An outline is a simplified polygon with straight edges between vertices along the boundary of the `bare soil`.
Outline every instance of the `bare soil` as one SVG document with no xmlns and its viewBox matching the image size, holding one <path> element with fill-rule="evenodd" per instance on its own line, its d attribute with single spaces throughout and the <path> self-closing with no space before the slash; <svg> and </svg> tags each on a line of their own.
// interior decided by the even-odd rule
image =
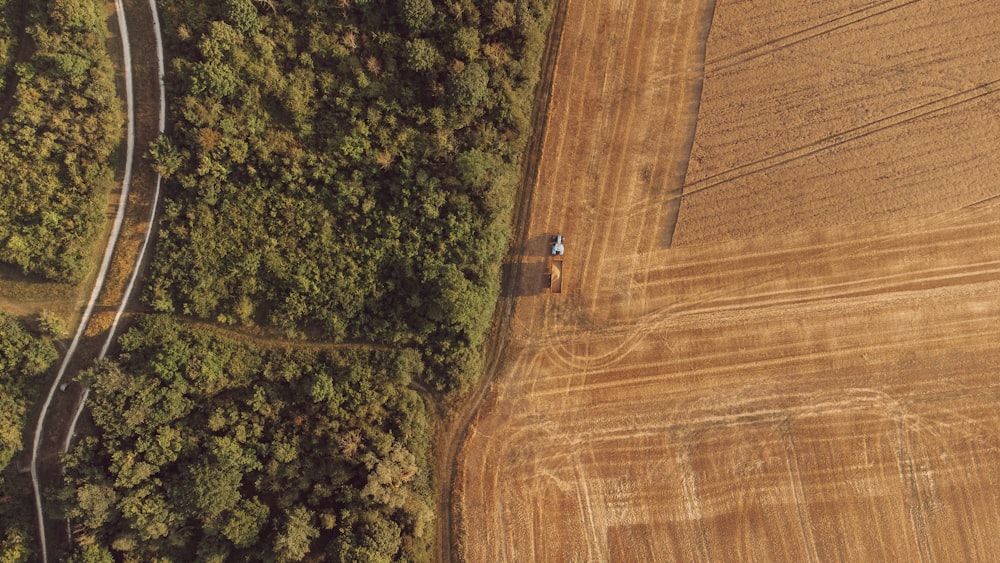
<svg viewBox="0 0 1000 563">
<path fill-rule="evenodd" d="M 994 560 L 1000 558 L 996 477 L 1000 470 L 1000 230 L 996 154 L 999 26 L 1000 7 L 956 0 L 934 4 L 913 1 L 801 3 L 628 0 L 569 2 L 553 80 L 551 105 L 518 273 L 508 338 L 495 383 L 471 425 L 456 463 L 454 515 L 461 556 L 468 561 Z M 550 236 L 566 235 L 565 284 L 561 296 L 545 292 L 544 269 Z"/>
</svg>

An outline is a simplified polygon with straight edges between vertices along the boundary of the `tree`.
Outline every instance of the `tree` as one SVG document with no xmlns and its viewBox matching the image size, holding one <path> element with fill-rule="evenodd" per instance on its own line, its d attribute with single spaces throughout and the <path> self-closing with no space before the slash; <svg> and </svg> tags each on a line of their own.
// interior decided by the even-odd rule
<svg viewBox="0 0 1000 563">
<path fill-rule="evenodd" d="M 481 107 L 487 99 L 489 95 L 488 85 L 489 81 L 489 76 L 485 69 L 478 63 L 473 62 L 465 66 L 464 70 L 455 76 L 453 80 L 453 94 L 456 104 L 461 108 L 467 110 Z"/>
<path fill-rule="evenodd" d="M 413 36 L 419 34 L 427 30 L 431 23 L 431 20 L 435 12 L 432 0 L 402 0 L 402 10 L 405 24 Z"/>
<path fill-rule="evenodd" d="M 319 532 L 312 523 L 312 513 L 302 505 L 297 505 L 286 516 L 284 529 L 275 542 L 274 549 L 280 561 L 301 561 L 310 551 L 310 542 L 318 536 Z"/>
<path fill-rule="evenodd" d="M 408 66 L 419 74 L 433 69 L 443 61 L 443 58 L 435 46 L 428 40 L 421 38 L 417 38 L 407 42 L 406 47 L 406 54 Z"/>
<path fill-rule="evenodd" d="M 81 521 L 86 526 L 93 528 L 99 528 L 106 522 L 117 501 L 117 496 L 112 486 L 108 484 L 87 483 L 76 489 L 76 503 L 77 509 L 72 513 L 73 518 Z"/>
<path fill-rule="evenodd" d="M 506 0 L 498 0 L 494 5 L 491 14 L 494 28 L 498 30 L 503 30 L 511 28 L 516 24 L 516 14 L 514 5 L 510 2 Z"/>
<path fill-rule="evenodd" d="M 248 548 L 256 544 L 261 530 L 266 523 L 269 512 L 269 508 L 256 497 L 242 501 L 229 515 L 222 531 L 226 538 L 230 540 L 238 548 Z"/>
<path fill-rule="evenodd" d="M 0 536 L 0 563 L 20 563 L 27 562 L 31 553 L 29 547 L 29 537 L 21 525 L 16 525 L 6 531 L 3 536 Z"/>
</svg>

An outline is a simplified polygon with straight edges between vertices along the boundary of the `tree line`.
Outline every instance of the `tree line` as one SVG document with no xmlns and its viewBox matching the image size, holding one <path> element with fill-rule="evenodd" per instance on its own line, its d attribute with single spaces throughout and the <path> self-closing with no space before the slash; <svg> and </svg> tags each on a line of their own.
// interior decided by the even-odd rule
<svg viewBox="0 0 1000 563">
<path fill-rule="evenodd" d="M 499 291 L 499 266 L 509 242 L 510 214 L 530 125 L 531 104 L 551 9 L 550 0 L 270 0 L 159 0 L 168 54 L 169 132 L 154 143 L 147 156 L 166 179 L 162 221 L 144 298 L 157 313 L 144 317 L 120 339 L 121 352 L 82 376 L 94 390 L 91 411 L 97 430 L 66 457 L 67 485 L 61 494 L 76 536 L 72 561 L 247 560 L 419 561 L 429 559 L 434 514 L 431 494 L 429 416 L 411 381 L 451 394 L 467 388 L 482 369 L 483 343 Z M 317 352 L 309 347 L 266 348 L 193 327 L 183 317 L 195 317 L 250 332 L 282 331 L 291 339 L 371 343 L 337 352 Z"/>
<path fill-rule="evenodd" d="M 467 0 L 436 4 L 428 0 L 397 0 L 335 3 L 301 0 L 265 4 L 243 0 L 209 2 L 161 1 L 171 52 L 172 132 L 155 143 L 150 156 L 170 183 L 148 297 L 153 308 L 236 325 L 278 327 L 293 336 L 316 332 L 329 339 L 418 345 L 430 367 L 427 381 L 444 392 L 464 388 L 479 368 L 479 351 L 498 295 L 499 265 L 508 246 L 511 203 L 518 179 L 549 10 L 544 0 L 495 1 Z"/>
</svg>

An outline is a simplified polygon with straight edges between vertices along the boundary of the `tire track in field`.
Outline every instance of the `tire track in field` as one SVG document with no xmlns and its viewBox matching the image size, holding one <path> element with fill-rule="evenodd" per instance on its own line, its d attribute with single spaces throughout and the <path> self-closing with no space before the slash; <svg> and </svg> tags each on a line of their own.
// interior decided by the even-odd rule
<svg viewBox="0 0 1000 563">
<path fill-rule="evenodd" d="M 927 518 L 921 497 L 913 460 L 911 440 L 909 436 L 910 429 L 905 426 L 902 419 L 897 412 L 896 417 L 896 445 L 894 449 L 896 454 L 901 483 L 908 493 L 903 497 L 909 513 L 911 528 L 914 535 L 914 540 L 921 563 L 932 560 L 931 549 L 927 532 Z"/>
<path fill-rule="evenodd" d="M 1000 260 L 984 262 L 927 268 L 916 272 L 916 276 L 906 272 L 826 284 L 814 287 L 794 288 L 746 294 L 735 297 L 724 297 L 693 303 L 691 307 L 676 307 L 669 312 L 675 315 L 681 314 L 688 315 L 729 311 L 742 311 L 792 307 L 818 301 L 839 300 L 941 288 L 959 285 L 971 285 L 984 282 L 995 282 L 1000 280 Z"/>
<path fill-rule="evenodd" d="M 702 314 L 718 315 L 745 314 L 752 311 L 762 312 L 787 307 L 799 308 L 834 301 L 857 301 L 861 298 L 885 294 L 888 298 L 919 292 L 936 291 L 1000 281 L 1000 261 L 986 256 L 975 262 L 952 263 L 947 257 L 949 253 L 971 245 L 990 245 L 993 237 L 969 236 L 967 227 L 953 227 L 949 222 L 928 232 L 902 237 L 877 237 L 868 240 L 861 248 L 839 241 L 800 248 L 770 250 L 763 253 L 751 253 L 718 266 L 725 274 L 715 289 L 696 297 L 689 297 L 680 302 L 671 302 L 641 313 L 628 315 L 629 322 L 607 327 L 601 333 L 607 336 L 617 333 L 620 343 L 608 352 L 591 359 L 599 367 L 619 361 L 642 342 L 643 336 L 678 320 Z M 811 263 L 832 263 L 834 271 L 842 270 L 861 259 L 882 266 L 889 259 L 896 262 L 897 270 L 887 272 L 880 266 L 867 275 L 849 279 L 837 279 L 811 286 L 799 286 L 753 291 L 775 281 L 775 268 L 788 263 L 800 264 L 792 273 L 809 271 Z M 677 271 L 677 264 L 670 267 L 652 270 L 646 278 L 653 278 L 643 286 L 645 294 L 668 296 L 682 294 L 681 290 L 670 290 L 677 281 L 696 280 L 705 275 L 685 276 Z M 573 341 L 573 335 L 556 336 L 551 342 L 562 350 L 555 355 L 565 361 Z M 923 265 L 902 267 L 912 254 L 902 252 L 915 244 L 923 248 Z M 735 283 L 742 283 L 743 292 L 735 297 L 729 288 Z M 946 232 L 952 236 L 933 236 L 929 245 L 922 239 Z M 701 261 L 683 265 L 684 270 L 695 268 Z"/>
<path fill-rule="evenodd" d="M 994 246 L 996 236 L 983 236 L 982 229 L 991 227 L 995 220 L 983 211 L 975 222 L 967 221 L 955 226 L 953 214 L 944 214 L 923 223 L 921 229 L 901 235 L 875 235 L 866 237 L 863 245 L 841 240 L 812 244 L 806 247 L 770 248 L 763 251 L 745 251 L 733 253 L 730 257 L 712 261 L 711 266 L 724 274 L 716 276 L 715 287 L 695 298 L 686 298 L 683 303 L 671 303 L 654 309 L 661 316 L 696 312 L 731 298 L 731 285 L 741 282 L 746 300 L 750 291 L 774 280 L 774 268 L 783 268 L 787 264 L 797 264 L 797 271 L 804 272 L 809 270 L 808 264 L 830 263 L 837 270 L 845 270 L 862 259 L 881 264 L 890 259 L 903 260 L 915 244 L 922 249 L 925 265 L 919 269 L 909 267 L 893 273 L 883 273 L 884 266 L 860 279 L 841 281 L 809 287 L 787 289 L 783 292 L 817 292 L 830 287 L 871 287 L 871 283 L 894 280 L 897 286 L 909 277 L 923 282 L 930 278 L 941 279 L 941 275 L 929 276 L 934 273 L 947 276 L 969 270 L 967 263 L 954 263 L 946 257 L 953 251 L 958 256 L 962 249 L 971 246 Z M 650 285 L 649 292 L 659 295 L 672 295 L 679 292 L 666 291 L 676 282 L 693 283 L 704 278 L 704 274 L 688 274 L 703 270 L 707 264 L 703 259 L 681 262 L 651 271 L 646 277 Z M 971 266 L 994 266 L 999 262 L 983 258 Z M 756 295 L 774 295 L 774 291 L 756 293 Z"/>
<path fill-rule="evenodd" d="M 888 298 L 900 294 L 931 291 L 959 286 L 968 286 L 1000 280 L 1000 259 L 969 264 L 946 265 L 820 285 L 815 287 L 793 288 L 745 294 L 733 298 L 728 292 L 716 292 L 715 296 L 683 304 L 669 305 L 655 309 L 619 325 L 606 327 L 602 334 L 605 338 L 613 338 L 618 341 L 610 350 L 596 355 L 573 353 L 575 346 L 584 341 L 575 333 L 552 337 L 547 342 L 546 349 L 553 360 L 569 370 L 608 370 L 619 364 L 643 343 L 648 334 L 677 322 L 676 318 L 712 315 L 739 315 L 743 318 L 770 310 L 792 310 L 829 302 L 857 301 L 866 297 L 881 296 Z M 591 330 L 585 338 L 592 338 L 596 334 Z"/>
<path fill-rule="evenodd" d="M 665 308 L 608 328 L 599 334 L 589 332 L 585 335 L 571 334 L 550 338 L 544 346 L 539 346 L 549 360 L 562 367 L 561 371 L 586 368 L 593 377 L 585 388 L 593 389 L 645 381 L 663 380 L 661 375 L 651 375 L 610 383 L 597 381 L 616 371 L 624 361 L 646 341 L 645 337 L 655 331 L 672 332 L 690 326 L 691 321 L 679 320 L 676 310 Z M 856 293 L 799 300 L 793 304 L 748 306 L 756 301 L 756 296 L 747 297 L 744 303 L 715 308 L 702 307 L 692 312 L 684 311 L 685 317 L 703 320 L 700 328 L 742 326 L 753 319 L 763 321 L 786 316 L 781 311 L 798 311 L 797 315 L 809 316 L 843 309 L 844 305 L 871 303 L 870 296 L 884 293 L 876 289 L 860 295 Z M 767 348 L 774 354 L 765 354 L 760 347 L 746 352 L 751 356 L 761 357 L 740 362 L 741 368 L 786 366 L 804 359 L 835 358 L 848 359 L 856 355 L 857 345 L 849 342 L 838 348 L 815 353 L 794 355 L 797 349 L 795 342 Z M 633 357 L 628 363 L 631 368 L 648 373 L 675 373 L 673 357 L 667 356 L 654 362 Z M 571 350 L 583 342 L 593 342 L 596 337 L 612 345 L 611 350 L 592 359 L 574 356 Z M 937 296 L 941 292 L 957 286 L 959 291 L 971 284 L 954 283 L 931 289 L 921 288 L 899 298 L 914 302 Z M 900 327 L 893 342 L 866 346 L 869 351 L 894 350 L 909 334 L 908 327 Z M 944 334 L 924 342 L 951 346 L 961 344 L 964 337 Z M 698 357 L 713 364 L 732 355 L 731 351 L 712 353 L 704 351 Z M 955 327 L 955 334 L 966 334 L 961 329 L 969 323 L 965 319 L 938 322 L 938 328 Z M 703 376 L 720 371 L 714 368 L 681 371 L 689 376 Z M 1000 270 L 994 270 L 989 280 L 996 282 L 1000 277 Z M 552 375 L 550 381 L 562 380 L 569 376 Z M 532 389 L 534 394 L 553 394 Z M 893 300 L 892 295 L 878 301 Z M 944 276 L 950 279 L 959 279 L 952 276 Z M 967 291 L 984 291 L 971 288 Z M 719 333 L 719 338 L 724 338 L 724 333 Z"/>
<path fill-rule="evenodd" d="M 729 68 L 786 48 L 865 21 L 891 12 L 916 3 L 922 0 L 887 0 L 849 13 L 764 43 L 757 46 L 732 53 L 706 63 L 706 76 L 711 77 Z"/>
<path fill-rule="evenodd" d="M 630 374 L 645 374 L 620 377 L 622 371 L 619 366 L 609 366 L 592 374 L 596 376 L 603 376 L 601 381 L 590 381 L 582 386 L 568 388 L 556 385 L 558 381 L 576 377 L 574 373 L 548 376 L 553 388 L 535 391 L 531 397 L 538 399 L 575 394 L 586 396 L 595 396 L 617 389 L 637 387 L 643 385 L 663 385 L 667 380 L 692 381 L 713 379 L 721 375 L 752 372 L 785 373 L 797 365 L 815 365 L 821 361 L 849 360 L 858 356 L 857 346 L 827 351 L 796 353 L 797 347 L 791 344 L 783 344 L 779 346 L 757 347 L 755 353 L 761 358 L 742 361 L 732 361 L 735 352 L 729 351 L 699 354 L 697 360 L 704 365 L 696 367 L 678 367 L 672 358 L 662 358 L 646 361 L 633 360 L 628 363 L 628 369 Z M 966 334 L 920 338 L 920 344 L 928 346 L 945 346 L 958 347 L 969 339 Z M 895 342 L 864 346 L 866 352 L 883 352 L 900 349 L 904 341 L 901 337 Z M 768 352 L 785 351 L 789 354 L 784 357 L 769 357 Z M 784 407 L 775 411 L 793 412 Z"/>
<path fill-rule="evenodd" d="M 790 416 L 779 423 L 779 429 L 785 452 L 785 459 L 789 474 L 790 485 L 804 546 L 810 563 L 814 563 L 820 560 L 815 539 L 809 517 L 808 512 L 804 509 L 807 505 L 805 492 L 797 448 Z"/>
<path fill-rule="evenodd" d="M 695 538 L 700 561 L 708 563 L 712 562 L 711 551 L 705 524 L 704 513 L 698 488 L 696 473 L 691 458 L 691 445 L 686 445 L 681 448 L 678 462 L 683 471 L 680 486 L 687 517 L 693 527 L 692 532 Z"/>
<path fill-rule="evenodd" d="M 804 246 L 771 246 L 761 249 L 756 245 L 706 260 L 695 255 L 685 258 L 676 257 L 674 261 L 658 260 L 665 266 L 651 270 L 645 277 L 655 288 L 654 293 L 661 294 L 672 283 L 694 283 L 704 278 L 706 267 L 723 274 L 716 276 L 716 288 L 702 294 L 699 298 L 686 300 L 691 304 L 700 304 L 728 293 L 731 283 L 728 279 L 742 280 L 744 290 L 755 286 L 746 286 L 746 281 L 762 275 L 773 275 L 774 269 L 790 264 L 817 263 L 832 263 L 843 266 L 854 264 L 861 258 L 873 260 L 909 252 L 917 244 L 924 256 L 938 255 L 951 250 L 958 251 L 967 246 L 993 245 L 995 236 L 983 234 L 983 229 L 993 229 L 995 218 L 988 209 L 977 209 L 969 214 L 963 214 L 961 222 L 955 213 L 942 213 L 922 221 L 912 229 L 902 233 L 873 232 L 863 236 L 864 244 L 854 239 L 827 239 Z"/>
<path fill-rule="evenodd" d="M 647 27 L 652 21 L 646 12 L 646 6 L 633 6 L 633 10 L 628 10 L 623 24 L 615 27 L 624 37 L 624 41 L 613 41 L 604 76 L 605 82 L 602 99 L 608 99 L 607 86 L 609 82 L 616 85 L 632 85 L 636 84 L 643 68 L 642 61 L 647 54 L 647 50 L 635 49 L 635 45 L 644 41 L 647 36 Z M 608 162 L 611 152 L 603 153 L 595 151 L 594 156 L 600 156 L 608 170 L 606 188 L 600 190 L 597 209 L 605 210 L 609 215 L 615 215 L 622 207 L 622 201 L 633 199 L 624 197 L 629 188 L 627 181 L 623 181 L 629 159 L 624 157 Z M 609 223 L 605 228 L 593 231 L 585 240 L 585 249 L 586 262 L 590 267 L 580 269 L 584 288 L 597 287 L 612 237 L 616 232 Z M 641 101 L 639 94 L 634 94 L 636 104 L 614 103 L 612 111 L 603 113 L 604 119 L 600 128 L 613 142 L 601 143 L 612 147 L 619 143 L 627 147 L 632 123 L 636 116 L 636 107 Z M 586 308 L 591 309 L 596 305 L 596 292 L 587 292 L 590 298 Z M 629 58 L 628 53 L 639 53 Z"/>
<path fill-rule="evenodd" d="M 996 94 L 1000 87 L 1000 80 L 994 80 L 957 93 L 948 95 L 880 119 L 826 137 L 798 148 L 789 150 L 723 171 L 689 183 L 683 195 L 687 197 L 702 191 L 725 184 L 784 165 L 790 162 L 811 156 L 841 145 L 926 117 L 947 111 Z"/>
</svg>

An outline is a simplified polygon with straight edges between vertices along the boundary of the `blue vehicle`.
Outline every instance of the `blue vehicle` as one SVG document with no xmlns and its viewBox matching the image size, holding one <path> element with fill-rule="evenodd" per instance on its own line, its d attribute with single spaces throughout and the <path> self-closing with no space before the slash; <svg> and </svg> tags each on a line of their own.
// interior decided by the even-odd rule
<svg viewBox="0 0 1000 563">
<path fill-rule="evenodd" d="M 564 255 L 564 250 L 563 237 L 561 234 L 557 234 L 554 239 L 554 242 L 551 249 L 551 254 L 554 256 L 560 256 Z"/>
</svg>

